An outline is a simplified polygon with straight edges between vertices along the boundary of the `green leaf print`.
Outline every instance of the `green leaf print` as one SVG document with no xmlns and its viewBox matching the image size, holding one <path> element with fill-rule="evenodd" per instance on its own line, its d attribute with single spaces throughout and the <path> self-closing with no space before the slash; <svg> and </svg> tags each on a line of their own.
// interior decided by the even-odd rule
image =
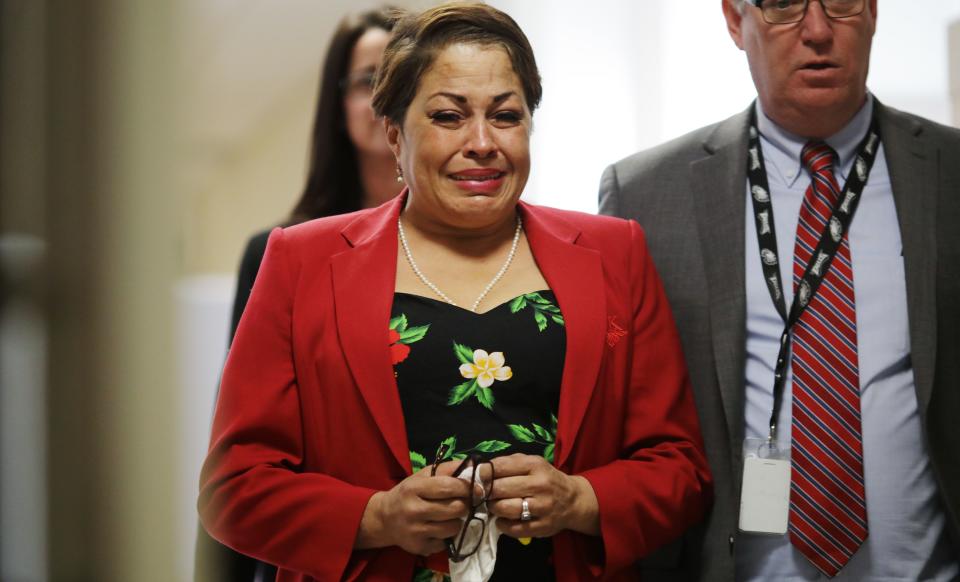
<svg viewBox="0 0 960 582">
<path fill-rule="evenodd" d="M 441 444 L 447 446 L 446 454 L 440 460 L 445 460 L 451 458 L 456 448 L 457 440 L 456 435 L 446 438 Z"/>
<path fill-rule="evenodd" d="M 508 427 L 512 435 L 520 442 L 529 443 L 535 442 L 536 439 L 534 433 L 529 429 L 521 425 L 515 424 L 509 424 Z"/>
<path fill-rule="evenodd" d="M 509 424 L 508 427 L 511 433 L 518 441 L 526 443 L 536 443 L 545 445 L 543 457 L 552 463 L 555 446 L 557 421 L 555 415 L 551 415 L 551 429 L 549 430 L 535 423 L 532 423 L 532 430 L 522 425 L 513 424 Z"/>
<path fill-rule="evenodd" d="M 541 332 L 545 330 L 548 324 L 546 317 L 539 311 L 534 311 L 534 318 L 537 324 L 539 332 Z"/>
<path fill-rule="evenodd" d="M 508 448 L 511 446 L 508 442 L 497 440 L 486 440 L 488 441 L 483 441 L 475 446 L 473 450 L 480 452 L 488 453 L 497 452 Z"/>
<path fill-rule="evenodd" d="M 533 292 L 525 295 L 525 297 L 529 300 L 542 305 L 551 305 L 551 302 L 543 297 L 537 292 Z"/>
<path fill-rule="evenodd" d="M 534 422 L 533 427 L 538 436 L 547 442 L 554 442 L 554 437 L 546 429 L 535 423 Z"/>
<path fill-rule="evenodd" d="M 451 582 L 451 577 L 440 572 L 436 572 L 432 570 L 424 568 L 420 568 L 415 571 L 412 582 Z"/>
<path fill-rule="evenodd" d="M 493 394 L 492 389 L 488 387 L 482 387 L 477 384 L 476 393 L 479 403 L 491 411 L 495 400 Z"/>
<path fill-rule="evenodd" d="M 430 459 L 435 459 L 441 447 L 445 447 L 444 453 L 439 459 L 441 462 L 450 460 L 454 458 L 454 454 L 457 443 L 457 437 L 454 435 L 443 440 L 434 452 L 430 453 Z M 411 464 L 414 472 L 424 467 L 428 466 L 428 458 L 424 455 L 412 450 L 410 452 Z"/>
<path fill-rule="evenodd" d="M 555 414 L 551 414 L 551 424 L 549 432 L 552 438 L 550 440 L 551 444 L 546 447 L 544 451 L 544 456 L 546 460 L 552 464 L 554 461 L 554 453 L 558 422 Z"/>
<path fill-rule="evenodd" d="M 389 323 L 389 329 L 392 329 L 402 334 L 404 330 L 406 330 L 408 324 L 405 314 L 400 314 L 400 315 L 391 319 Z"/>
<path fill-rule="evenodd" d="M 445 456 L 440 459 L 443 461 L 452 460 L 462 460 L 467 457 L 469 453 L 473 452 L 492 453 L 501 451 L 512 447 L 511 443 L 494 439 L 482 441 L 473 447 L 458 451 L 455 450 L 457 440 L 455 436 L 451 436 L 443 441 L 448 447 Z M 415 453 L 411 452 L 411 458 Z"/>
<path fill-rule="evenodd" d="M 516 313 L 529 305 L 533 308 L 533 315 L 539 331 L 542 332 L 546 329 L 551 320 L 558 325 L 564 326 L 565 322 L 559 307 L 541 295 L 537 292 L 532 292 L 518 297 L 511 301 L 510 308 L 512 313 Z"/>
<path fill-rule="evenodd" d="M 473 363 L 473 359 L 474 351 L 468 347 L 454 342 L 453 344 L 455 353 L 457 357 L 461 364 Z"/>
<path fill-rule="evenodd" d="M 426 458 L 422 455 L 414 451 L 409 451 L 412 468 L 412 471 L 415 473 L 422 469 L 426 466 L 427 462 Z"/>
<path fill-rule="evenodd" d="M 400 336 L 399 342 L 407 344 L 419 341 L 424 337 L 429 329 L 430 325 L 428 323 L 427 325 L 410 327 L 404 330 L 399 332 Z"/>
<path fill-rule="evenodd" d="M 474 378 L 452 388 L 448 398 L 447 405 L 451 406 L 459 404 L 474 394 L 478 385 Z"/>
</svg>

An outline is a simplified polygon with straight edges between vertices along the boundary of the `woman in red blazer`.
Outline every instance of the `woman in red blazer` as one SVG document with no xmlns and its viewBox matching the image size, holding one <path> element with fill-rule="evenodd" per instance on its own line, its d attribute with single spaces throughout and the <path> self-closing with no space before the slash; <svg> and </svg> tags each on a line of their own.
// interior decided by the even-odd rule
<svg viewBox="0 0 960 582">
<path fill-rule="evenodd" d="M 280 566 L 278 580 L 422 580 L 446 569 L 445 549 L 454 560 L 471 551 L 456 544 L 464 519 L 482 509 L 492 517 L 501 536 L 493 580 L 637 580 L 633 562 L 679 535 L 702 516 L 710 496 L 710 481 L 680 345 L 663 292 L 637 223 L 533 206 L 518 201 L 528 176 L 531 115 L 541 96 L 539 76 L 527 39 L 508 15 L 486 5 L 457 3 L 400 19 L 386 52 L 373 99 L 408 187 L 402 195 L 378 208 L 275 230 L 224 370 L 199 503 L 203 523 L 215 538 L 243 553 Z M 473 503 L 470 484 L 454 475 L 463 460 L 488 463 L 481 507 Z"/>
</svg>

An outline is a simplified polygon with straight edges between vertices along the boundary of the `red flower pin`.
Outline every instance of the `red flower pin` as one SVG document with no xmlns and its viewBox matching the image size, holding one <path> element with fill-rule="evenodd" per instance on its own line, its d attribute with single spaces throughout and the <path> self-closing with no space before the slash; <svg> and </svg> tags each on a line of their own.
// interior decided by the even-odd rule
<svg viewBox="0 0 960 582">
<path fill-rule="evenodd" d="M 612 348 L 619 342 L 622 337 L 626 335 L 627 331 L 616 323 L 616 315 L 612 316 L 608 316 L 608 329 L 606 335 L 606 343 Z"/>
</svg>

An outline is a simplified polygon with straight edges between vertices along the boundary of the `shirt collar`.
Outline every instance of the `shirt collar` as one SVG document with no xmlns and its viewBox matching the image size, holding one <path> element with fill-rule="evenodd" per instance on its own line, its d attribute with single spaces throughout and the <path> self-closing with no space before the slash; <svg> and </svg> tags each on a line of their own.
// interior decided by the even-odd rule
<svg viewBox="0 0 960 582">
<path fill-rule="evenodd" d="M 778 168 L 787 186 L 792 186 L 802 173 L 801 150 L 808 140 L 787 131 L 779 126 L 765 114 L 758 98 L 755 102 L 758 131 L 766 146 L 773 146 L 779 155 L 773 156 L 785 166 Z M 842 184 L 852 165 L 857 146 L 868 131 L 873 116 L 874 99 L 871 93 L 867 92 L 865 103 L 846 126 L 824 141 L 837 152 L 842 177 L 837 176 Z M 765 162 L 769 158 L 765 155 Z"/>
</svg>

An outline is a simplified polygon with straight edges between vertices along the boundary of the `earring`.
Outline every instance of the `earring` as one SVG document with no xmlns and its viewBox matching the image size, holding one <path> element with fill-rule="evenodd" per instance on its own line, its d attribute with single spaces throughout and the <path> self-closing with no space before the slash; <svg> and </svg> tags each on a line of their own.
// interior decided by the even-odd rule
<svg viewBox="0 0 960 582">
<path fill-rule="evenodd" d="M 399 183 L 403 183 L 404 181 L 403 173 L 401 167 L 397 163 L 396 170 L 396 181 Z"/>
</svg>

